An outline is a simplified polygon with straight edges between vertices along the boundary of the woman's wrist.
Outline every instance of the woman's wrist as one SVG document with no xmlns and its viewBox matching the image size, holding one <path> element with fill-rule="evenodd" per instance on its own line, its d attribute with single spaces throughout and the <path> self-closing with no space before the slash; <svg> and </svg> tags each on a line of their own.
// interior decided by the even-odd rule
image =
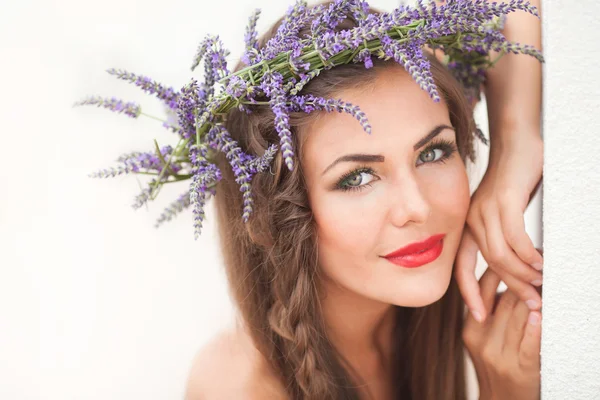
<svg viewBox="0 0 600 400">
<path fill-rule="evenodd" d="M 541 130 L 539 124 L 535 125 L 523 124 L 516 124 L 508 125 L 499 130 L 490 134 L 490 163 L 494 160 L 504 157 L 507 154 L 512 154 L 516 151 L 526 151 L 530 153 L 534 152 L 543 154 L 543 140 L 540 134 Z"/>
</svg>

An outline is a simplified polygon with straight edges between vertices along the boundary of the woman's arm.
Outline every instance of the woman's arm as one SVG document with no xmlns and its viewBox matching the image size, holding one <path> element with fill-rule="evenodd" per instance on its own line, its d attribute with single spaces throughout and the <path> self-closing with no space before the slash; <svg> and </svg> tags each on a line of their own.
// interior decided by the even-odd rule
<svg viewBox="0 0 600 400">
<path fill-rule="evenodd" d="M 486 81 L 484 88 L 488 112 L 490 138 L 492 143 L 490 147 L 490 158 L 499 156 L 507 141 L 518 139 L 525 137 L 541 140 L 540 131 L 540 125 L 542 90 L 542 64 L 534 57 L 518 54 L 504 54 L 494 66 L 486 71 Z M 535 16 L 523 11 L 515 11 L 507 16 L 506 22 L 502 32 L 508 40 L 532 46 L 542 51 L 541 30 L 541 20 Z M 536 7 L 541 18 L 541 0 L 529 0 L 530 4 Z M 492 58 L 499 54 L 493 51 Z"/>
<path fill-rule="evenodd" d="M 491 142 L 488 168 L 472 198 L 462 242 L 457 254 L 455 275 L 464 298 L 475 319 L 483 321 L 487 314 L 480 295 L 475 275 L 476 255 L 478 249 L 488 264 L 501 278 L 507 286 L 512 291 L 533 310 L 540 310 L 541 298 L 534 287 L 542 284 L 541 270 L 543 261 L 526 231 L 523 215 L 541 181 L 543 165 L 543 143 L 540 133 L 540 122 L 542 90 L 542 67 L 537 59 L 528 55 L 508 53 L 502 56 L 495 65 L 487 70 L 484 89 L 488 110 L 489 129 Z M 532 46 L 541 51 L 541 22 L 539 18 L 523 11 L 516 11 L 507 15 L 503 33 L 509 41 Z M 529 4 L 538 8 L 538 15 L 541 0 L 530 0 Z M 492 52 L 494 58 L 498 53 Z"/>
</svg>

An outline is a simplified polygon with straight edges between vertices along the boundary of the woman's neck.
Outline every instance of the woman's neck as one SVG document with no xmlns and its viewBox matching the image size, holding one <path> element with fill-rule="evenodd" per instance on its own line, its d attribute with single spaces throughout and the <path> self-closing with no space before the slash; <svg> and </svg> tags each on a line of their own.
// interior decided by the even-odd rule
<svg viewBox="0 0 600 400">
<path fill-rule="evenodd" d="M 322 303 L 323 315 L 328 337 L 341 356 L 365 379 L 370 375 L 391 369 L 392 365 L 393 345 L 393 334 L 396 321 L 396 310 L 394 306 L 365 298 L 329 282 Z"/>
</svg>

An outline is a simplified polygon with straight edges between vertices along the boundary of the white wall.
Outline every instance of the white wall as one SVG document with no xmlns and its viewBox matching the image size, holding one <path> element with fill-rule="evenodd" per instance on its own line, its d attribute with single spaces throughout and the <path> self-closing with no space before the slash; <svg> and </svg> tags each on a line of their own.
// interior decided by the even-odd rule
<svg viewBox="0 0 600 400">
<path fill-rule="evenodd" d="M 198 348 L 232 317 L 210 212 L 203 236 L 195 242 L 189 213 L 155 231 L 153 224 L 165 205 L 188 186 L 166 187 L 150 208 L 134 212 L 129 205 L 139 190 L 138 180 L 131 176 L 100 181 L 88 178 L 87 173 L 110 165 L 115 157 L 130 150 L 150 150 L 154 137 L 163 145 L 175 139 L 153 119 L 134 120 L 94 107 L 70 108 L 74 101 L 93 94 L 141 102 L 146 112 L 161 116 L 161 104 L 134 87 L 103 72 L 112 66 L 148 76 L 177 89 L 202 73 L 188 70 L 197 46 L 206 33 L 219 33 L 235 59 L 241 53 L 247 17 L 256 6 L 264 10 L 258 25 L 261 32 L 286 10 L 289 2 L 270 0 L 222 0 L 218 2 L 106 0 L 102 2 L 25 0 L 0 3 L 0 72 L 3 78 L 0 112 L 2 151 L 0 174 L 0 356 L 0 399 L 152 399 L 181 398 L 191 359 Z M 594 159 L 594 113 L 599 91 L 587 83 L 597 78 L 581 68 L 592 63 L 590 43 L 567 41 L 568 24 L 580 24 L 566 20 L 564 1 L 546 12 L 552 24 L 545 53 L 552 63 L 546 91 L 548 146 L 545 173 L 557 187 L 546 185 L 552 197 L 547 206 L 546 227 L 551 219 L 569 215 L 568 221 L 582 223 L 564 230 L 560 219 L 562 237 L 547 228 L 546 265 L 544 362 L 544 390 L 563 400 L 562 394 L 578 392 L 566 379 L 578 379 L 582 399 L 593 390 L 589 382 L 598 353 L 593 353 L 588 342 L 599 329 L 597 316 L 588 306 L 599 299 L 582 281 L 599 283 L 597 269 L 592 268 L 592 255 L 598 255 L 598 236 L 593 236 L 590 212 L 575 214 L 579 204 L 595 205 L 594 215 L 598 217 L 598 202 L 592 199 Z M 541 247 L 540 192 L 526 213 L 526 226 L 536 246 Z M 488 158 L 483 146 L 479 164 L 475 166 L 473 186 L 478 183 Z M 488 131 L 483 103 L 476 112 L 481 128 Z M 371 5 L 390 10 L 399 2 L 373 0 Z M 567 147 L 559 144 L 576 134 L 582 145 Z M 580 59 L 578 63 L 558 58 L 558 49 Z M 578 87 L 570 96 L 565 80 Z M 564 155 L 579 156 L 566 166 Z M 585 363 L 574 362 L 572 353 Z M 554 165 L 564 166 L 560 175 Z"/>
<path fill-rule="evenodd" d="M 597 265 L 600 258 L 600 168 L 595 156 L 600 153 L 600 138 L 597 133 L 600 122 L 600 69 L 598 65 L 600 58 L 600 2 L 589 0 L 574 1 L 552 0 L 543 4 L 546 21 L 543 27 L 545 54 L 548 61 L 545 66 L 544 109 L 545 152 L 544 227 L 545 261 L 542 382 L 543 399 L 600 399 L 600 311 L 600 270 Z"/>
</svg>

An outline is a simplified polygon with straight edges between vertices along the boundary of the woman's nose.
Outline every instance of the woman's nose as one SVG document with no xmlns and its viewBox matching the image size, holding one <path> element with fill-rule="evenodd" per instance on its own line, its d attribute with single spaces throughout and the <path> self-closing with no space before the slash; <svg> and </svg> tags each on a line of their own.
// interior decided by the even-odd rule
<svg viewBox="0 0 600 400">
<path fill-rule="evenodd" d="M 389 213 L 391 222 L 397 226 L 403 226 L 410 222 L 419 223 L 425 223 L 431 214 L 431 204 L 420 187 L 418 182 L 414 177 L 407 174 L 399 181 L 393 184 L 390 191 L 389 204 Z"/>
</svg>

